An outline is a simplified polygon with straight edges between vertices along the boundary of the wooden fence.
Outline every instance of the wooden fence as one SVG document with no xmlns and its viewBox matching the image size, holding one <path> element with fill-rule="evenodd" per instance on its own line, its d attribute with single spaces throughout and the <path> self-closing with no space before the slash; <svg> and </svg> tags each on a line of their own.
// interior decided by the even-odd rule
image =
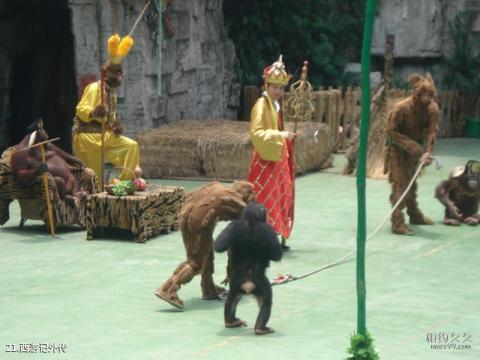
<svg viewBox="0 0 480 360">
<path fill-rule="evenodd" d="M 339 135 L 340 125 L 343 129 L 347 129 L 349 125 L 360 114 L 361 108 L 361 88 L 330 88 L 326 90 L 321 89 L 313 93 L 313 99 L 315 111 L 311 121 L 325 123 L 330 127 L 333 138 L 332 141 L 335 142 Z M 439 127 L 439 137 L 454 137 L 463 136 L 464 132 L 466 118 L 471 117 L 479 117 L 480 113 L 480 94 L 474 95 L 475 96 L 463 94 L 458 91 L 439 91 L 437 95 L 437 101 L 441 110 L 441 119 Z M 246 86 L 244 89 L 242 119 L 248 121 L 251 108 L 260 95 L 260 89 L 256 86 Z M 388 100 L 393 101 L 408 96 L 409 92 L 405 90 L 395 89 L 391 89 L 388 93 Z M 352 134 L 348 134 L 340 148 L 347 146 L 349 138 Z M 283 101 L 287 100 L 289 96 L 287 92 Z"/>
</svg>

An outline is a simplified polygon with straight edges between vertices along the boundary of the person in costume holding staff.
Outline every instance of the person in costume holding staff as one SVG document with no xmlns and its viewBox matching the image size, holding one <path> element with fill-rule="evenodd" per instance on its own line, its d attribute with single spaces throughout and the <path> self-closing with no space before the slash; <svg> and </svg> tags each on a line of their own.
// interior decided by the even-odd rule
<svg viewBox="0 0 480 360">
<path fill-rule="evenodd" d="M 117 167 L 133 170 L 139 163 L 139 149 L 136 141 L 121 135 L 123 131 L 123 126 L 117 115 L 116 109 L 117 103 L 117 90 L 123 81 L 123 68 L 121 62 L 133 45 L 133 40 L 129 35 L 120 40 L 120 35 L 116 34 L 108 38 L 108 50 L 109 60 L 102 68 L 104 81 L 100 80 L 89 84 L 85 89 L 82 97 L 76 108 L 76 115 L 74 120 L 73 137 L 73 147 L 75 156 L 82 160 L 100 176 L 103 165 L 101 153 L 102 149 L 102 123 L 104 126 L 104 159 Z M 131 177 L 131 171 L 122 171 L 120 177 L 123 179 Z"/>
<path fill-rule="evenodd" d="M 284 130 L 279 101 L 284 93 L 284 88 L 292 77 L 285 70 L 281 55 L 277 61 L 265 69 L 263 74 L 265 90 L 252 109 L 250 119 L 250 135 L 254 149 L 248 177 L 248 181 L 254 184 L 257 201 L 264 204 L 268 211 L 268 221 L 282 237 L 282 246 L 284 250 L 290 250 L 285 241 L 289 238 L 293 226 L 294 214 L 294 195 L 293 191 L 294 179 L 292 141 L 296 134 Z"/>
</svg>

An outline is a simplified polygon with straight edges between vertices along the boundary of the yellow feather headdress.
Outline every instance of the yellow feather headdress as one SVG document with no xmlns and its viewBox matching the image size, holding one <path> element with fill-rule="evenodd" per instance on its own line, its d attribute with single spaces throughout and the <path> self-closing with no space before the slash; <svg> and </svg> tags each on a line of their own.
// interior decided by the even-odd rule
<svg viewBox="0 0 480 360">
<path fill-rule="evenodd" d="M 108 48 L 109 62 L 113 64 L 121 64 L 122 59 L 127 56 L 134 43 L 134 41 L 132 37 L 128 35 L 121 39 L 118 33 L 113 35 L 108 38 Z"/>
</svg>

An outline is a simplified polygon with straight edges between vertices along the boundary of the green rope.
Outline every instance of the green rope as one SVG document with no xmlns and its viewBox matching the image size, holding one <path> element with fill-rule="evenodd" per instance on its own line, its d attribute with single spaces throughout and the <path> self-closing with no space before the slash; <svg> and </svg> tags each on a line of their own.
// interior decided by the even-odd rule
<svg viewBox="0 0 480 360">
<path fill-rule="evenodd" d="M 163 13 L 165 9 L 165 0 L 156 0 L 155 3 L 159 18 L 158 19 L 158 23 L 157 46 L 158 50 L 157 57 L 157 95 L 161 97 L 162 91 L 162 55 L 163 33 Z"/>
</svg>

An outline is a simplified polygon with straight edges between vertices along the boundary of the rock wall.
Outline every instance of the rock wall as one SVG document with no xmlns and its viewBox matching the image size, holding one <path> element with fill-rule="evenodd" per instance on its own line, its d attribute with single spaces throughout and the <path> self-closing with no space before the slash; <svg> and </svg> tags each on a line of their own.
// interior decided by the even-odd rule
<svg viewBox="0 0 480 360">
<path fill-rule="evenodd" d="M 395 73 L 405 79 L 411 72 L 418 71 L 422 72 L 431 71 L 436 79 L 441 79 L 441 66 L 442 58 L 451 53 L 453 45 L 449 25 L 454 19 L 456 14 L 467 9 L 472 10 L 478 14 L 480 10 L 480 0 L 472 0 L 379 0 L 374 27 L 374 32 L 372 42 L 372 55 L 383 56 L 385 49 L 385 42 L 386 34 L 395 34 L 395 44 L 394 55 L 396 60 L 395 67 Z M 480 17 L 477 15 L 473 30 L 480 33 Z"/>
<path fill-rule="evenodd" d="M 383 55 L 385 47 L 385 36 L 390 33 L 395 35 L 395 50 L 394 52 L 396 57 L 438 57 L 442 55 L 442 39 L 443 21 L 441 0 L 430 0 L 426 1 L 410 0 L 380 0 L 379 5 L 379 10 L 374 25 L 374 34 L 372 40 L 372 53 L 378 55 Z"/>
<path fill-rule="evenodd" d="M 9 142 L 9 131 L 6 120 L 10 115 L 10 105 L 9 88 L 10 64 L 8 60 L 8 54 L 0 47 L 0 68 L 4 71 L 0 71 L 0 151 L 3 151 L 7 146 Z"/>
<path fill-rule="evenodd" d="M 127 135 L 133 135 L 139 131 L 157 127 L 161 124 L 175 121 L 181 119 L 235 118 L 238 105 L 240 86 L 234 80 L 233 65 L 235 54 L 233 43 L 229 40 L 223 26 L 222 0 L 174 0 L 166 12 L 175 31 L 170 38 L 162 27 L 162 41 L 159 42 L 158 13 L 153 1 L 134 33 L 135 44 L 130 54 L 124 61 L 124 82 L 119 92 L 119 114 L 124 121 Z M 143 7 L 146 1 L 125 0 L 113 0 L 114 7 L 113 16 L 108 0 L 68 0 L 72 15 L 72 23 L 75 40 L 75 62 L 79 89 L 86 80 L 98 74 L 100 64 L 106 60 L 106 46 L 108 37 L 113 33 L 113 18 L 116 18 L 117 29 L 122 36 L 128 33 Z M 161 88 L 158 87 L 159 79 L 159 43 L 161 47 Z"/>
<path fill-rule="evenodd" d="M 467 9 L 478 12 L 480 8 L 480 0 L 430 0 L 426 1 L 410 0 L 380 0 L 374 26 L 374 32 L 372 42 L 372 54 L 377 55 L 383 55 L 385 46 L 385 36 L 389 33 L 396 35 L 394 52 L 396 58 L 425 58 L 430 57 L 437 58 L 449 53 L 452 45 L 449 23 L 454 20 L 456 14 Z M 474 31 L 480 31 L 480 16 L 474 26 Z"/>
</svg>

